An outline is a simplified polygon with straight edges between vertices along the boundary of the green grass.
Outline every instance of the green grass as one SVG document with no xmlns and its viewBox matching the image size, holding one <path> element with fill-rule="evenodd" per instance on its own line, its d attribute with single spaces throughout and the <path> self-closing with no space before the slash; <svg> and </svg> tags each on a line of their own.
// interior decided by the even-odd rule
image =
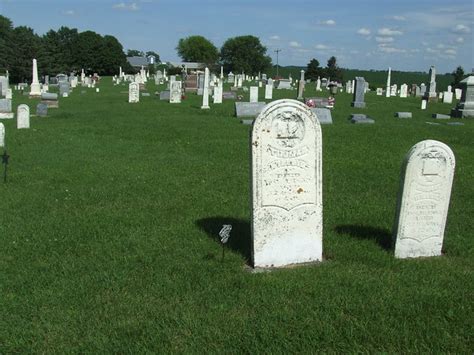
<svg viewBox="0 0 474 355">
<path fill-rule="evenodd" d="M 429 352 L 472 353 L 474 277 L 473 279 L 474 121 L 464 120 L 465 126 L 427 125 L 432 113 L 448 113 L 453 105 L 434 103 L 421 112 L 419 98 L 381 98 L 372 93 L 366 95 L 367 109 L 351 109 L 349 94 L 338 94 L 333 116 L 334 125 L 323 126 L 324 263 L 257 274 L 246 271 L 249 255 L 249 128 L 234 118 L 232 101 L 200 111 L 201 99 L 191 93 L 181 105 L 169 105 L 152 94 L 158 89 L 151 82 L 147 85 L 152 97 L 140 97 L 140 104 L 128 104 L 127 86 L 112 86 L 110 78 L 103 78 L 100 94 L 79 87 L 45 118 L 32 117 L 30 130 L 17 130 L 15 121 L 5 121 L 10 159 L 8 184 L 0 184 L 0 353 L 104 353 L 169 352 L 192 353 Z M 455 153 L 457 164 L 442 257 L 410 260 L 394 260 L 390 237 L 402 161 L 411 146 L 422 139 L 437 139 L 449 145 Z M 223 263 L 217 235 L 221 225 L 230 222 L 234 227 Z M 352 112 L 367 113 L 377 121 L 374 125 L 351 125 L 347 119 Z M 34 114 L 36 101 L 15 93 L 14 106 L 27 101 Z M 394 119 L 394 111 L 413 111 L 414 119 Z M 295 91 L 274 91 L 274 98 L 297 96 Z M 311 84 L 307 96 L 316 95 Z"/>
</svg>

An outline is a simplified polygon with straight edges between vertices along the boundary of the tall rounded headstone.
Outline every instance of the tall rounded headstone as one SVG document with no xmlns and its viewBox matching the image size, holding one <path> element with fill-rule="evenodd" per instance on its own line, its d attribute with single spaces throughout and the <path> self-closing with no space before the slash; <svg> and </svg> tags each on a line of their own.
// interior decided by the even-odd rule
<svg viewBox="0 0 474 355">
<path fill-rule="evenodd" d="M 289 99 L 275 101 L 265 106 L 254 122 L 251 138 L 252 166 L 252 254 L 254 267 L 275 267 L 322 260 L 322 138 L 320 125 L 314 113 L 301 102 Z"/>
<path fill-rule="evenodd" d="M 5 127 L 3 123 L 0 123 L 0 147 L 5 147 Z"/>
<path fill-rule="evenodd" d="M 451 149 L 443 143 L 435 140 L 425 140 L 414 145 L 407 155 L 402 168 L 401 185 L 398 200 L 397 213 L 394 226 L 395 258 L 408 258 L 440 255 L 442 247 L 455 166 L 455 158 Z"/>
<path fill-rule="evenodd" d="M 29 106 L 25 104 L 22 104 L 18 106 L 17 111 L 17 128 L 20 129 L 26 128 L 30 128 L 30 111 Z"/>
</svg>

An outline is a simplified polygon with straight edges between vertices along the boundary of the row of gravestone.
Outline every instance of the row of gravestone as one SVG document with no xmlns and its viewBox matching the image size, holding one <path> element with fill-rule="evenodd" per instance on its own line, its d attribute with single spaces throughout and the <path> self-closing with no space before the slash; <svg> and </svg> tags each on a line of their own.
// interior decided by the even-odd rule
<svg viewBox="0 0 474 355">
<path fill-rule="evenodd" d="M 268 103 L 257 117 L 253 126 L 250 143 L 251 147 L 252 231 L 252 257 L 254 267 L 278 267 L 293 264 L 322 261 L 323 220 L 322 183 L 322 142 L 321 127 L 315 114 L 305 105 L 297 100 L 284 99 Z M 395 250 L 395 257 L 404 258 L 440 255 L 442 246 L 455 165 L 455 158 L 450 148 L 441 142 L 430 140 L 425 140 L 415 145 L 408 153 L 403 164 L 396 219 L 394 226 Z"/>
</svg>

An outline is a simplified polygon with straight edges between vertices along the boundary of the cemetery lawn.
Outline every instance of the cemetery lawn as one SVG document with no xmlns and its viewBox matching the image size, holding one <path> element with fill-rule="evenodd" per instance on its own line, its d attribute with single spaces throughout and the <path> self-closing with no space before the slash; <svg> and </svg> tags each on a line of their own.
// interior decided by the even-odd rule
<svg viewBox="0 0 474 355">
<path fill-rule="evenodd" d="M 128 86 L 112 86 L 111 78 L 102 78 L 99 92 L 79 87 L 45 118 L 32 117 L 30 130 L 17 130 L 15 120 L 4 120 L 9 159 L 7 184 L 0 183 L 0 353 L 105 353 L 172 352 L 189 353 L 432 352 L 473 353 L 474 170 L 474 120 L 454 120 L 465 126 L 448 126 L 444 120 L 431 119 L 431 113 L 448 113 L 455 104 L 434 103 L 421 112 L 419 98 L 387 98 L 366 93 L 367 109 L 350 108 L 351 94 L 337 94 L 332 125 L 322 126 L 323 145 L 324 263 L 259 273 L 249 273 L 250 249 L 249 165 L 248 128 L 233 116 L 233 100 L 201 111 L 201 97 L 189 93 L 184 103 L 172 105 L 155 97 L 156 86 L 151 81 L 147 84 L 151 97 L 141 97 L 139 104 L 128 104 Z M 396 260 L 391 245 L 391 231 L 395 213 L 400 170 L 404 156 L 416 142 L 426 139 L 437 139 L 451 146 L 457 161 L 442 257 Z M 234 225 L 223 261 L 218 233 L 223 224 Z M 375 119 L 374 125 L 353 125 L 348 122 L 349 113 L 365 113 Z M 37 101 L 14 91 L 14 112 L 19 103 L 28 103 L 34 115 Z M 395 111 L 413 111 L 413 119 L 394 119 Z M 296 97 L 296 91 L 274 91 L 274 98 Z M 327 96 L 327 92 L 315 94 L 313 83 L 306 96 Z"/>
</svg>

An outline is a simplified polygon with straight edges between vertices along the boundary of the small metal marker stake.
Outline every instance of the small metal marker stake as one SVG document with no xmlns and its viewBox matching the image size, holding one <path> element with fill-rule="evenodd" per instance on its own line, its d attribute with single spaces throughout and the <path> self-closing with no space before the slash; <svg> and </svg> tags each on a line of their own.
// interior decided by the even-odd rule
<svg viewBox="0 0 474 355">
<path fill-rule="evenodd" d="M 224 260 L 225 248 L 224 244 L 228 241 L 230 237 L 230 233 L 232 229 L 232 225 L 228 224 L 230 225 L 224 225 L 219 233 L 220 240 L 222 244 L 222 263 Z"/>
<path fill-rule="evenodd" d="M 4 183 L 8 182 L 7 181 L 7 168 L 10 156 L 8 155 L 6 150 L 4 150 L 4 152 L 2 156 L 2 164 L 4 164 Z"/>
</svg>

